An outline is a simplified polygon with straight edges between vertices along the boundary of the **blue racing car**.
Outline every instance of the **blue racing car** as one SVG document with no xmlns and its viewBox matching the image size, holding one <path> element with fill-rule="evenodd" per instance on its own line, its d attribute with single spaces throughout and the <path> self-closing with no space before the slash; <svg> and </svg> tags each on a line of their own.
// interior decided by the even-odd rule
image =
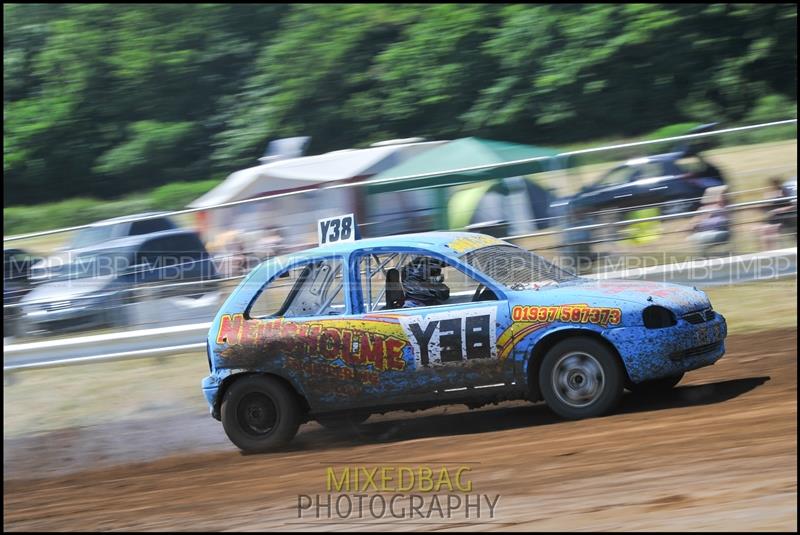
<svg viewBox="0 0 800 535">
<path fill-rule="evenodd" d="M 208 336 L 209 375 L 201 385 L 213 417 L 221 421 L 230 441 L 246 452 L 270 451 L 291 441 L 303 421 L 315 420 L 329 427 L 361 423 L 371 414 L 400 409 L 414 410 L 459 402 L 473 407 L 510 399 L 542 400 L 559 416 L 575 419 L 607 414 L 619 401 L 624 389 L 653 391 L 673 388 L 687 371 L 710 365 L 723 357 L 726 320 L 713 310 L 705 292 L 679 285 L 625 281 L 593 281 L 567 273 L 536 254 L 482 234 L 437 232 L 334 243 L 270 260 L 253 270 L 220 308 Z"/>
</svg>

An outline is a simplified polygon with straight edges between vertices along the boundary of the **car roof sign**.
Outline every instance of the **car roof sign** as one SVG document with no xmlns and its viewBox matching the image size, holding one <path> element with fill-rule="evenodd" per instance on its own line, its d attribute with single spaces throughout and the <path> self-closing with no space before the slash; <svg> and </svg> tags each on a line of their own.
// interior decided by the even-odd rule
<svg viewBox="0 0 800 535">
<path fill-rule="evenodd" d="M 318 236 L 318 243 L 320 246 L 338 242 L 351 242 L 361 238 L 360 237 L 354 214 L 351 213 L 318 220 L 317 226 Z"/>
</svg>

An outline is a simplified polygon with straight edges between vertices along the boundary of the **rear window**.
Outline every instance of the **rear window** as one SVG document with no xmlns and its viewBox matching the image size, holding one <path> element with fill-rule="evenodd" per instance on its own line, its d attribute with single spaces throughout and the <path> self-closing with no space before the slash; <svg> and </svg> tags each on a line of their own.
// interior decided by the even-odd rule
<svg viewBox="0 0 800 535">
<path fill-rule="evenodd" d="M 539 256 L 529 251 L 510 245 L 498 245 L 485 247 L 465 254 L 460 258 L 470 266 L 512 290 L 522 290 L 535 284 L 558 283 L 576 279 L 577 277 L 561 269 Z"/>
<path fill-rule="evenodd" d="M 130 235 L 139 235 L 152 233 L 175 228 L 171 221 L 165 218 L 158 218 L 154 219 L 150 219 L 132 222 L 131 226 Z"/>
</svg>

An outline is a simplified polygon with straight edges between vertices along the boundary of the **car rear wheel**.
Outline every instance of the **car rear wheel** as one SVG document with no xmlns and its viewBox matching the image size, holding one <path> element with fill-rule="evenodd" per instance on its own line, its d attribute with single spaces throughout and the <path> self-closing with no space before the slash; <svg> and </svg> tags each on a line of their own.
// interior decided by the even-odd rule
<svg viewBox="0 0 800 535">
<path fill-rule="evenodd" d="M 294 393 L 283 383 L 274 377 L 248 376 L 234 382 L 225 394 L 221 409 L 221 418 L 224 430 L 231 441 L 244 452 L 254 453 L 271 451 L 283 447 L 293 439 L 301 422 L 301 409 Z"/>
<path fill-rule="evenodd" d="M 639 394 L 646 394 L 651 393 L 655 394 L 669 391 L 679 383 L 685 374 L 680 372 L 680 374 L 653 380 L 646 381 L 636 384 L 630 383 L 627 387 L 630 391 Z"/>
<path fill-rule="evenodd" d="M 608 348 L 598 341 L 587 337 L 575 337 L 557 343 L 544 357 L 539 375 L 539 387 L 548 406 L 558 415 L 570 419 L 580 419 L 606 414 L 618 404 L 622 394 L 624 385 L 624 371 L 618 358 Z"/>
</svg>

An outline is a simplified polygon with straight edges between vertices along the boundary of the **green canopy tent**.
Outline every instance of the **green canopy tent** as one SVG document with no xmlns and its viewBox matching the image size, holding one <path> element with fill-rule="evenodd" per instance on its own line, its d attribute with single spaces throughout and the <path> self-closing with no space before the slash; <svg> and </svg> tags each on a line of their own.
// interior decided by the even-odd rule
<svg viewBox="0 0 800 535">
<path fill-rule="evenodd" d="M 476 182 L 490 181 L 536 173 L 551 170 L 558 151 L 553 149 L 499 141 L 487 140 L 475 137 L 469 137 L 453 141 L 430 150 L 372 177 L 367 188 L 368 195 L 386 192 L 395 192 L 429 188 L 436 188 L 438 193 L 439 228 L 448 228 L 445 192 L 447 187 Z"/>
</svg>

